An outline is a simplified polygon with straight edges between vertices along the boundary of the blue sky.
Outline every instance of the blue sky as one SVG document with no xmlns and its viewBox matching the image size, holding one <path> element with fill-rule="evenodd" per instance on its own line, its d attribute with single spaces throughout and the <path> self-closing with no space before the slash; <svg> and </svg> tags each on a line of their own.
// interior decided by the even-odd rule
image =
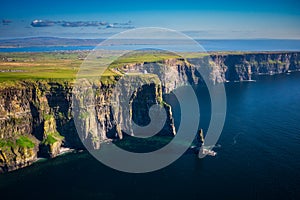
<svg viewBox="0 0 300 200">
<path fill-rule="evenodd" d="M 1 19 L 9 19 L 14 22 L 6 26 L 0 24 L 0 38 L 39 36 L 50 36 L 69 37 L 92 38 L 106 37 L 115 33 L 122 31 L 122 29 L 113 29 L 106 30 L 91 28 L 72 28 L 52 27 L 34 28 L 30 26 L 30 22 L 35 19 L 62 20 L 101 20 L 111 22 L 128 22 L 130 19 L 135 27 L 146 27 L 151 26 L 169 28 L 181 31 L 195 38 L 222 39 L 227 38 L 231 39 L 252 38 L 275 38 L 300 39 L 300 1 L 296 0 L 275 0 L 271 1 L 261 0 L 249 0 L 245 1 L 229 0 L 216 0 L 212 1 L 190 0 L 181 1 L 171 0 L 151 0 L 116 1 L 112 0 L 108 1 L 97 1 L 93 0 L 87 1 L 57 1 L 59 0 L 45 1 L 29 0 L 25 1 L 9 0 L 11 1 L 1 1 L 0 14 Z"/>
</svg>

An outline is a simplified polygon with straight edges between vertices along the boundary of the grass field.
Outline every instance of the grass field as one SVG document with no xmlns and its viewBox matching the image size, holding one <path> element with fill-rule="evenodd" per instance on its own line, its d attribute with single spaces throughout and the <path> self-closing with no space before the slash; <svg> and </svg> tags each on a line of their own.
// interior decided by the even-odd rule
<svg viewBox="0 0 300 200">
<path fill-rule="evenodd" d="M 77 53 L 21 53 L 0 53 L 0 82 L 7 81 L 33 79 L 74 79 L 82 60 L 78 59 L 80 55 Z"/>
</svg>

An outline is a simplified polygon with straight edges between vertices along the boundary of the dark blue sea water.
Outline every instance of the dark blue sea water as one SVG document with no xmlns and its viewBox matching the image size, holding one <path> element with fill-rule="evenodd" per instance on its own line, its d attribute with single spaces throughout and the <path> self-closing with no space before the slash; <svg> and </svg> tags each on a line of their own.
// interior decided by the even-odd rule
<svg viewBox="0 0 300 200">
<path fill-rule="evenodd" d="M 248 40 L 196 40 L 203 48 L 203 50 L 208 51 L 300 51 L 300 40 L 291 40 L 269 39 Z M 86 50 L 92 50 L 96 47 L 94 46 L 38 46 L 31 47 L 5 48 L 0 48 L 0 52 L 46 52 L 63 51 Z M 104 46 L 100 49 L 117 50 L 132 50 L 139 49 L 152 48 L 156 46 L 150 45 L 117 45 L 115 46 Z M 199 51 L 199 48 L 195 48 L 195 45 L 186 45 L 182 44 L 179 49 L 176 49 L 176 45 L 159 45 L 160 49 L 172 49 L 185 52 L 190 52 Z"/>
<path fill-rule="evenodd" d="M 2 199 L 35 199 L 39 198 L 46 199 L 62 198 L 67 199 L 211 199 L 300 199 L 300 193 L 300 73 L 294 73 L 289 75 L 259 76 L 256 82 L 226 83 L 228 105 L 225 126 L 218 143 L 222 147 L 214 149 L 218 152 L 217 157 L 206 157 L 201 160 L 194 154 L 185 154 L 178 160 L 169 166 L 159 171 L 143 174 L 130 174 L 117 171 L 109 168 L 100 163 L 87 153 L 73 153 L 35 164 L 26 168 L 0 176 L 0 194 Z M 196 88 L 198 96 L 202 99 L 200 105 L 207 106 L 207 94 L 204 87 Z M 122 141 L 133 148 L 140 146 L 131 141 Z M 165 140 L 161 138 L 156 140 L 158 147 Z M 174 114 L 179 115 L 175 107 Z M 203 123 L 204 129 L 206 123 L 205 118 Z M 172 97 L 168 97 L 168 101 L 172 101 Z"/>
</svg>

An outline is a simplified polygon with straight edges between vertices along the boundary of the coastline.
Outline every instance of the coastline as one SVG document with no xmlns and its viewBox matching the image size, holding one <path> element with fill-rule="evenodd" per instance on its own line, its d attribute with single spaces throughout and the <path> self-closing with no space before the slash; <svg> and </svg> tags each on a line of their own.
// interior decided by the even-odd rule
<svg viewBox="0 0 300 200">
<path fill-rule="evenodd" d="M 78 150 L 70 148 L 65 147 L 61 147 L 60 150 L 60 152 L 54 157 L 57 157 L 71 153 L 74 153 L 81 152 L 81 150 Z M 53 158 L 49 158 L 39 157 L 34 161 L 32 162 L 35 163 L 36 163 L 44 161 L 50 160 Z"/>
</svg>

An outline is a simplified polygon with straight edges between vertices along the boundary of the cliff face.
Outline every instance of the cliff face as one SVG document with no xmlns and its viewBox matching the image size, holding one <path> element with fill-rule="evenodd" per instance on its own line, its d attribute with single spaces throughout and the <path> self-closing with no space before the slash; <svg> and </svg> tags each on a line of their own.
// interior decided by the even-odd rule
<svg viewBox="0 0 300 200">
<path fill-rule="evenodd" d="M 218 83 L 228 81 L 246 81 L 251 80 L 260 75 L 270 75 L 290 72 L 291 71 L 300 71 L 300 53 L 294 52 L 289 53 L 259 53 L 239 54 L 235 55 L 231 54 L 225 55 L 211 55 L 210 57 L 212 62 L 211 65 L 211 81 Z M 197 59 L 190 59 L 191 63 L 197 62 Z"/>
<path fill-rule="evenodd" d="M 170 106 L 164 103 L 162 99 L 162 92 L 161 87 L 156 76 L 145 77 L 134 76 L 130 75 L 128 81 L 119 80 L 120 88 L 113 84 L 109 84 L 81 82 L 80 86 L 75 87 L 73 92 L 74 96 L 73 100 L 74 114 L 74 118 L 77 122 L 76 127 L 87 148 L 92 149 L 96 149 L 100 148 L 101 143 L 111 138 L 117 138 L 122 139 L 125 134 L 134 135 L 133 128 L 133 121 L 141 126 L 146 125 L 150 122 L 148 117 L 149 108 L 154 105 L 162 105 L 165 109 L 167 113 L 167 120 L 161 134 L 175 135 L 174 123 Z M 135 87 L 132 83 L 136 82 L 138 78 L 143 85 L 142 87 Z M 88 89 L 93 87 L 93 91 Z M 150 80 L 154 78 L 154 82 Z"/>
<path fill-rule="evenodd" d="M 55 115 L 55 107 L 51 107 L 48 100 L 52 87 L 47 84 L 39 82 L 19 82 L 0 89 L 0 158 L 0 171 L 8 171 L 22 167 L 31 164 L 38 156 L 53 157 L 58 154 L 63 138 L 57 130 Z"/>
<path fill-rule="evenodd" d="M 179 86 L 187 84 L 201 84 L 203 79 L 197 69 L 208 67 L 205 74 L 214 84 L 229 81 L 239 81 L 250 80 L 261 74 L 274 74 L 300 70 L 300 53 L 254 53 L 250 54 L 224 55 L 219 54 L 186 60 L 182 59 L 171 59 L 157 62 L 127 64 L 120 69 L 124 72 L 148 72 L 138 81 L 145 85 L 141 87 L 132 88 L 125 82 L 120 81 L 121 88 L 114 84 L 92 83 L 82 84 L 74 90 L 74 86 L 71 82 L 55 81 L 30 81 L 18 82 L 0 87 L 0 172 L 5 172 L 29 165 L 39 157 L 56 157 L 60 152 L 61 146 L 84 149 L 80 137 L 88 147 L 95 149 L 100 148 L 101 143 L 111 138 L 123 139 L 125 132 L 132 136 L 134 123 L 145 127 L 150 121 L 148 114 L 149 108 L 154 105 L 161 105 L 166 111 L 166 122 L 160 134 L 175 135 L 175 130 L 171 107 L 163 101 L 162 94 L 168 93 Z M 89 97 L 89 91 L 85 87 L 92 88 L 94 93 L 93 99 Z M 135 82 L 137 77 L 130 76 L 129 82 Z M 121 104 L 130 96 L 127 106 Z M 78 122 L 75 127 L 74 119 Z M 81 133 L 77 134 L 76 128 Z M 90 114 L 94 112 L 95 116 Z"/>
<path fill-rule="evenodd" d="M 147 73 L 156 74 L 161 81 L 163 88 L 163 93 L 168 93 L 174 89 L 187 83 L 194 85 L 200 83 L 201 79 L 200 75 L 197 71 L 195 66 L 183 59 L 168 59 L 170 60 L 165 60 L 161 62 L 150 62 L 130 64 L 123 66 L 122 70 L 128 73 L 137 71 L 142 72 L 146 71 Z"/>
<path fill-rule="evenodd" d="M 89 91 L 83 89 L 86 85 L 79 87 L 77 91 L 73 91 L 73 98 L 72 95 L 73 84 L 66 82 L 20 82 L 0 89 L 0 172 L 5 172 L 29 165 L 39 157 L 56 157 L 60 152 L 61 146 L 82 149 L 84 148 L 79 136 L 87 146 L 96 149 L 100 148 L 100 144 L 110 138 L 118 138 L 122 139 L 124 135 L 122 124 L 127 126 L 130 131 L 133 118 L 136 123 L 144 122 L 145 117 L 147 118 L 149 108 L 153 105 L 161 105 L 167 110 L 167 121 L 161 134 L 175 134 L 174 124 L 170 107 L 163 102 L 161 86 L 157 81 L 153 83 L 144 78 L 141 79 L 145 85 L 143 87 L 134 89 L 132 98 L 128 107 L 130 115 L 122 110 L 125 106 L 119 106 L 118 111 L 112 112 L 112 105 L 111 101 L 114 88 L 114 84 L 102 84 L 101 82 L 87 86 L 94 88 L 94 97 L 90 98 L 84 93 Z M 125 84 L 121 91 L 116 91 L 123 94 L 130 93 Z M 75 110 L 72 112 L 72 103 L 75 104 Z M 122 101 L 122 94 L 116 99 Z M 78 122 L 75 129 L 74 118 Z M 91 115 L 95 111 L 96 116 Z M 79 132 L 77 135 L 76 127 Z"/>
<path fill-rule="evenodd" d="M 246 81 L 255 79 L 255 76 L 262 75 L 270 75 L 291 72 L 300 70 L 300 53 L 294 52 L 287 53 L 253 53 L 245 54 L 247 53 L 239 54 L 216 54 L 199 58 L 193 58 L 185 60 L 181 59 L 171 59 L 160 62 L 131 64 L 126 65 L 122 68 L 125 72 L 138 71 L 142 71 L 146 70 L 147 72 L 157 74 L 162 82 L 164 93 L 168 93 L 177 87 L 188 83 L 192 85 L 195 84 L 199 84 L 203 83 L 203 79 L 199 73 L 199 69 L 206 68 L 204 75 L 208 76 L 213 83 L 221 83 L 231 81 Z"/>
<path fill-rule="evenodd" d="M 226 80 L 233 81 L 237 81 L 250 80 L 254 77 L 258 75 L 268 75 L 284 73 L 291 71 L 296 71 L 300 69 L 300 53 L 259 53 L 255 54 L 231 55 L 218 55 L 212 56 L 212 60 L 221 68 L 226 69 L 224 71 Z"/>
</svg>

